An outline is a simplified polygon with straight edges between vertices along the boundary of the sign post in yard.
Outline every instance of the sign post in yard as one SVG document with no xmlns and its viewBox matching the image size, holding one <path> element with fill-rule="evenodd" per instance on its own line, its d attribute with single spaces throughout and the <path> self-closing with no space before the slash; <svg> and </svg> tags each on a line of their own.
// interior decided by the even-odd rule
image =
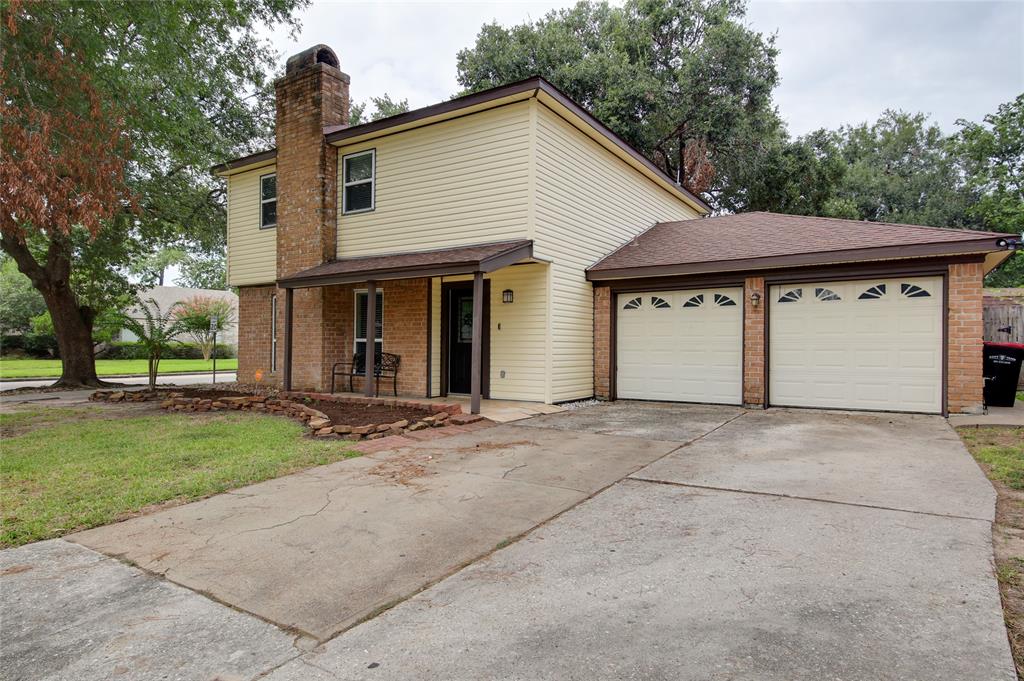
<svg viewBox="0 0 1024 681">
<path fill-rule="evenodd" d="M 217 337 L 218 317 L 215 315 L 210 318 L 210 326 L 209 328 L 213 335 L 212 340 L 213 340 L 212 349 L 212 383 L 216 384 L 216 353 Z"/>
</svg>

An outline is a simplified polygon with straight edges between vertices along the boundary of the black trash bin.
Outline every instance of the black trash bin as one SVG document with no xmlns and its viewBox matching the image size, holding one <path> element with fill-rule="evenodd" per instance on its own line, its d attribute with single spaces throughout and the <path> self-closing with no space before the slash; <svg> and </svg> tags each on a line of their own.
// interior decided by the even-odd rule
<svg viewBox="0 0 1024 681">
<path fill-rule="evenodd" d="M 1013 343 L 984 342 L 984 399 L 987 406 L 1012 407 L 1014 404 L 1022 362 L 1024 362 L 1024 344 Z"/>
</svg>

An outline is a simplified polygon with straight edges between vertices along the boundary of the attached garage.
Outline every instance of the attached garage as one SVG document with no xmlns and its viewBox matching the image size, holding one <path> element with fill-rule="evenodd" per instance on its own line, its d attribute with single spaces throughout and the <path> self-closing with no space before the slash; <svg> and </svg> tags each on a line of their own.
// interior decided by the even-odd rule
<svg viewBox="0 0 1024 681">
<path fill-rule="evenodd" d="M 769 288 L 769 331 L 768 402 L 773 405 L 939 413 L 943 412 L 942 277 L 909 277 L 776 285 Z"/>
<path fill-rule="evenodd" d="M 631 399 L 738 404 L 742 403 L 742 288 L 709 288 L 675 291 L 655 291 L 622 293 L 617 296 L 617 397 Z"/>
</svg>

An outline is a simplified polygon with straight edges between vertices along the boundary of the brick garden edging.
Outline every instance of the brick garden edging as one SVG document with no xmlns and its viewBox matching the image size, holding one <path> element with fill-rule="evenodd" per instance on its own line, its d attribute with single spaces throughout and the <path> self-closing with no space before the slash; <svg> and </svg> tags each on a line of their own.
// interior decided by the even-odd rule
<svg viewBox="0 0 1024 681">
<path fill-rule="evenodd" d="M 374 439 L 448 425 L 464 425 L 483 420 L 479 415 L 463 414 L 459 404 L 427 402 L 413 400 L 334 395 L 321 393 L 282 392 L 276 397 L 257 395 L 234 396 L 228 395 L 214 399 L 207 397 L 185 397 L 185 393 L 178 391 L 162 391 L 152 392 L 148 391 L 96 391 L 89 397 L 90 401 L 116 402 L 140 402 L 161 400 L 161 408 L 171 411 L 203 412 L 233 410 L 262 412 L 292 417 L 303 421 L 317 437 L 340 438 L 353 441 Z M 334 422 L 324 413 L 303 403 L 304 400 L 333 402 L 341 404 L 376 405 L 401 408 L 410 408 L 428 411 L 430 415 L 411 421 L 404 419 L 392 422 L 354 426 Z"/>
</svg>

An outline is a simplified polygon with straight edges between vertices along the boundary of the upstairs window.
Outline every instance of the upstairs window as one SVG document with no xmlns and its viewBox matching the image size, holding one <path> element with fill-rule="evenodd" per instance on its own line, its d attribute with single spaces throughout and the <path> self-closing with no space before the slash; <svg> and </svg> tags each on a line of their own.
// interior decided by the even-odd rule
<svg viewBox="0 0 1024 681">
<path fill-rule="evenodd" d="M 261 203 L 260 226 L 261 229 L 276 227 L 277 205 L 276 174 L 268 174 L 260 177 L 260 197 Z"/>
<path fill-rule="evenodd" d="M 372 211 L 375 207 L 375 149 L 343 156 L 343 213 L 347 214 Z"/>
</svg>

